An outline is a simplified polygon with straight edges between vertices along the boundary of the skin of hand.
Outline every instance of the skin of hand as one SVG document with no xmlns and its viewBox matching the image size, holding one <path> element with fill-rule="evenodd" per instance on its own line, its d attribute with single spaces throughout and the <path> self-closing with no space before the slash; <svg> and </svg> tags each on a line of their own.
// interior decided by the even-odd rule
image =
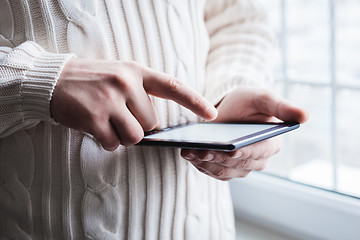
<svg viewBox="0 0 360 240">
<path fill-rule="evenodd" d="M 143 66 L 135 62 L 126 62 L 102 60 L 90 60 L 78 58 L 72 58 L 66 64 L 56 84 L 50 104 L 51 114 L 55 121 L 65 126 L 93 135 L 106 150 L 114 150 L 121 144 L 129 147 L 139 142 L 144 137 L 144 131 L 152 130 L 158 123 L 157 114 L 148 94 L 158 97 L 173 100 L 205 119 L 212 120 L 217 117 L 217 109 L 203 97 L 179 80 L 171 76 Z"/>
<path fill-rule="evenodd" d="M 266 90 L 257 88 L 247 87 L 240 87 L 228 94 L 217 106 L 218 116 L 213 122 L 239 122 L 243 121 L 258 122 L 275 122 L 284 121 L 304 123 L 308 119 L 308 115 L 306 111 L 293 105 L 292 103 Z M 235 178 L 247 176 L 253 170 L 258 171 L 263 170 L 269 157 L 277 153 L 281 147 L 281 137 L 275 137 L 239 149 L 232 152 L 211 151 L 182 149 L 181 152 L 182 157 L 188 160 L 200 171 L 214 178 L 225 181 Z"/>
</svg>

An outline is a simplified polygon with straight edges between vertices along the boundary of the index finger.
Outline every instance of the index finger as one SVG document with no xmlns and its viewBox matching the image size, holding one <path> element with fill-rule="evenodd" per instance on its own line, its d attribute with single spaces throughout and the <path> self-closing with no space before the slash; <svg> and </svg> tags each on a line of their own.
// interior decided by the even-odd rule
<svg viewBox="0 0 360 240">
<path fill-rule="evenodd" d="M 201 117 L 210 120 L 214 120 L 217 116 L 217 111 L 215 107 L 201 95 L 185 84 L 178 79 L 167 74 L 155 71 L 155 70 L 145 67 L 144 66 L 142 77 L 143 75 L 143 85 L 146 92 L 157 97 L 173 100 L 179 104 L 187 108 L 193 112 Z"/>
</svg>

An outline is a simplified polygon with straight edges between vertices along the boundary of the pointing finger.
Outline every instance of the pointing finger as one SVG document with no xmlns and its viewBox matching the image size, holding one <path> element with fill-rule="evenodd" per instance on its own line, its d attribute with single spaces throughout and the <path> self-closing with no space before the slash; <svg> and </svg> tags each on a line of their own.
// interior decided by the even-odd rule
<svg viewBox="0 0 360 240">
<path fill-rule="evenodd" d="M 217 111 L 215 107 L 202 96 L 191 88 L 176 78 L 164 73 L 158 72 L 150 68 L 144 67 L 143 70 L 143 82 L 146 92 L 152 95 L 166 99 L 173 100 L 179 104 L 187 108 L 193 112 L 201 117 L 210 120 L 214 120 L 217 116 Z"/>
</svg>

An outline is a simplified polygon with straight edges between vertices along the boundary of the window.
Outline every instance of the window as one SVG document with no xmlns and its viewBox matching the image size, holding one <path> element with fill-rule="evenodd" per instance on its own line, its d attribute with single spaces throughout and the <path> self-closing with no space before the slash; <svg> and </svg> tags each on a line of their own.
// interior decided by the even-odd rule
<svg viewBox="0 0 360 240">
<path fill-rule="evenodd" d="M 285 136 L 283 149 L 281 153 L 269 162 L 269 172 L 289 178 L 293 180 L 355 196 L 360 197 L 360 32 L 360 0 L 261 0 L 270 15 L 270 21 L 277 33 L 279 47 L 278 58 L 275 75 L 277 91 L 284 96 L 305 107 L 310 113 L 310 121 L 302 126 L 299 130 Z"/>
<path fill-rule="evenodd" d="M 289 234 L 301 239 L 360 239 L 360 89 L 360 0 L 260 0 L 269 14 L 270 21 L 277 34 L 278 42 L 278 50 L 275 75 L 275 91 L 310 111 L 310 120 L 298 129 L 283 136 L 283 150 L 270 160 L 266 171 L 250 174 L 246 179 L 235 179 L 230 182 L 236 216 Z"/>
</svg>

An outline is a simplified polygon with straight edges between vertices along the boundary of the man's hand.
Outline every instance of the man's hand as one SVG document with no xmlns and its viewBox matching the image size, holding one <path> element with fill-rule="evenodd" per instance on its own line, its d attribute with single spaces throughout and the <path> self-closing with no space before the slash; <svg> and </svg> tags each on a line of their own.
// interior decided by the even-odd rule
<svg viewBox="0 0 360 240">
<path fill-rule="evenodd" d="M 144 131 L 152 130 L 158 123 L 156 111 L 148 95 L 149 94 L 159 97 L 172 100 L 184 106 L 203 118 L 210 120 L 215 119 L 217 115 L 216 109 L 203 97 L 177 79 L 168 75 L 140 65 L 134 62 L 127 62 L 100 60 L 91 60 L 72 58 L 65 66 L 54 90 L 51 102 L 51 113 L 54 120 L 68 127 L 92 134 L 106 150 L 115 150 L 120 144 L 128 146 L 138 143 L 144 137 Z"/>
<path fill-rule="evenodd" d="M 272 93 L 264 90 L 247 87 L 241 87 L 230 93 L 222 100 L 218 106 L 218 116 L 214 122 L 239 122 L 243 121 L 260 122 L 272 122 L 281 120 L 283 121 L 298 122 L 302 123 L 306 121 L 308 117 L 305 111 L 293 105 L 288 101 L 279 97 Z M 200 171 L 208 175 L 221 180 L 228 180 L 238 177 L 244 177 L 253 170 L 263 170 L 269 157 L 277 153 L 281 147 L 281 140 L 278 136 L 239 149 L 233 152 L 204 151 L 183 149 L 181 155 L 188 160 Z"/>
</svg>

